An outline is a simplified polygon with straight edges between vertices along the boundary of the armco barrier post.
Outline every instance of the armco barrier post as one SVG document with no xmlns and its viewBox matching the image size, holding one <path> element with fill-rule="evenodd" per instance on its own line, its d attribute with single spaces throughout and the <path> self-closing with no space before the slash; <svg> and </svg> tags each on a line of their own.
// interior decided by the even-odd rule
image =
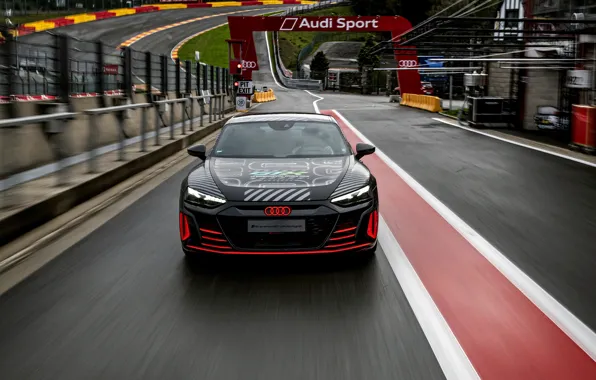
<svg viewBox="0 0 596 380">
<path fill-rule="evenodd" d="M 124 92 L 129 100 L 132 102 L 133 96 L 133 92 L 132 85 L 133 87 L 132 72 L 132 49 L 129 47 L 125 47 L 124 52 L 124 72 L 123 70 L 124 76 L 124 85 L 125 87 Z"/>
<path fill-rule="evenodd" d="M 59 78 L 60 82 L 59 87 L 59 93 L 60 101 L 69 105 L 70 105 L 70 73 L 69 41 L 69 37 L 65 35 L 57 35 L 58 55 L 58 59 L 56 62 L 57 66 L 58 66 L 56 71 L 59 73 Z"/>
<path fill-rule="evenodd" d="M 170 104 L 170 118 L 169 123 L 170 137 L 170 141 L 175 139 L 174 132 L 175 108 L 175 103 L 171 103 L 173 104 Z"/>
<path fill-rule="evenodd" d="M 221 118 L 221 106 L 222 106 L 220 94 L 220 69 L 219 67 L 215 67 L 215 87 L 214 85 L 215 90 L 214 95 L 217 95 L 216 99 L 215 97 L 216 103 L 216 116 L 215 120 L 217 120 Z"/>
<path fill-rule="evenodd" d="M 0 44 L 0 57 L 2 58 L 2 62 L 0 62 L 3 66 L 8 68 L 13 67 L 18 67 L 16 56 L 17 52 L 17 43 L 15 38 L 12 34 L 8 33 L 4 44 Z M 17 93 L 15 87 L 16 81 L 15 74 L 15 70 L 7 70 L 7 77 L 8 95 Z M 14 103 L 9 106 L 9 117 L 12 118 L 16 117 L 16 111 Z"/>
<path fill-rule="evenodd" d="M 168 78 L 168 57 L 165 55 L 161 55 L 160 58 L 160 63 L 161 67 L 160 69 L 161 77 L 162 89 L 162 93 L 167 96 L 168 91 L 169 93 Z"/>
<path fill-rule="evenodd" d="M 203 85 L 202 89 L 205 91 L 209 90 L 208 89 L 208 65 L 203 65 Z"/>
<path fill-rule="evenodd" d="M 199 96 L 201 95 L 200 90 L 201 92 L 201 67 L 200 62 L 196 62 L 196 76 L 195 74 L 196 82 L 196 95 Z"/>
<path fill-rule="evenodd" d="M 186 88 L 185 93 L 189 96 L 192 92 L 192 70 L 191 61 L 187 60 L 185 63 L 186 84 Z"/>
<path fill-rule="evenodd" d="M 99 96 L 99 107 L 106 107 L 105 94 L 105 78 L 103 70 L 104 66 L 104 53 L 103 44 L 101 41 L 97 41 L 95 45 L 96 47 L 96 51 L 98 66 L 98 70 L 96 80 L 97 91 L 100 95 Z"/>
<path fill-rule="evenodd" d="M 181 74 L 180 59 L 176 57 L 175 62 L 175 78 L 176 82 L 175 87 L 175 92 L 176 98 L 180 98 L 182 97 L 181 92 L 181 82 L 180 84 L 181 78 Z"/>
<path fill-rule="evenodd" d="M 145 56 L 146 66 L 146 76 L 145 74 L 146 81 L 145 79 L 146 85 L 146 98 L 148 103 L 152 103 L 153 102 L 152 91 L 152 55 L 150 52 L 146 52 Z"/>
<path fill-rule="evenodd" d="M 213 66 L 209 66 L 210 84 L 210 93 L 213 97 L 214 93 L 214 68 Z M 214 99 L 215 98 L 211 97 L 209 103 L 209 122 L 210 124 L 213 120 L 213 110 L 214 106 L 213 103 Z"/>
</svg>

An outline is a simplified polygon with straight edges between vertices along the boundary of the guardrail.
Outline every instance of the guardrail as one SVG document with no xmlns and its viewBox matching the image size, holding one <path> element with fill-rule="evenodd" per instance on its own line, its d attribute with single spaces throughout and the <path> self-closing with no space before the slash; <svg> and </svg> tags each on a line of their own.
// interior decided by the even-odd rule
<svg viewBox="0 0 596 380">
<path fill-rule="evenodd" d="M 198 102 L 200 112 L 197 118 L 202 128 L 207 113 L 210 122 L 223 119 L 225 115 L 227 94 L 223 92 L 216 94 L 204 96 L 193 96 L 150 102 L 87 109 L 80 112 L 61 112 L 52 114 L 0 120 L 1 144 L 2 160 L 0 164 L 0 178 L 4 178 L 0 183 L 0 208 L 9 208 L 19 203 L 19 194 L 13 189 L 18 185 L 31 179 L 26 179 L 22 171 L 10 164 L 15 162 L 14 158 L 23 155 L 19 142 L 19 129 L 25 126 L 41 124 L 49 147 L 53 152 L 58 180 L 54 186 L 63 186 L 69 184 L 69 173 L 68 168 L 78 162 L 68 162 L 68 158 L 72 157 L 68 151 L 68 144 L 64 139 L 65 132 L 69 127 L 68 123 L 83 115 L 89 118 L 89 126 L 87 138 L 87 150 L 82 154 L 86 156 L 89 173 L 98 173 L 97 159 L 100 154 L 97 142 L 100 129 L 99 116 L 110 114 L 116 114 L 118 135 L 118 157 L 120 161 L 126 161 L 126 147 L 125 124 L 129 112 L 135 110 L 141 110 L 140 135 L 140 152 L 146 152 L 149 130 L 148 113 L 153 107 L 155 114 L 155 136 L 154 145 L 160 146 L 160 131 L 163 126 L 167 126 L 163 116 L 166 111 L 166 105 L 170 106 L 171 115 L 169 124 L 170 140 L 174 140 L 174 106 L 179 104 L 182 108 L 182 134 L 186 135 L 186 125 L 193 132 L 196 119 L 194 103 Z M 203 109 L 207 104 L 209 107 L 207 112 Z M 57 107 L 64 106 L 57 103 Z"/>
</svg>

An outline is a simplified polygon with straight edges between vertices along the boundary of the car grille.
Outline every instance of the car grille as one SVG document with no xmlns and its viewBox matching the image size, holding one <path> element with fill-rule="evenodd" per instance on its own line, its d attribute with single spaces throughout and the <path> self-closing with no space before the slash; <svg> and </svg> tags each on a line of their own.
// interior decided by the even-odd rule
<svg viewBox="0 0 596 380">
<path fill-rule="evenodd" d="M 258 233 L 248 232 L 248 218 L 244 218 L 224 216 L 219 216 L 218 219 L 224 233 L 231 243 L 240 249 L 265 249 L 269 250 L 280 249 L 315 249 L 321 246 L 333 230 L 338 217 L 337 215 L 325 215 L 323 216 L 312 216 L 304 218 L 305 220 L 306 232 L 296 233 Z M 249 218 L 259 220 L 260 219 L 267 220 L 266 218 Z"/>
</svg>

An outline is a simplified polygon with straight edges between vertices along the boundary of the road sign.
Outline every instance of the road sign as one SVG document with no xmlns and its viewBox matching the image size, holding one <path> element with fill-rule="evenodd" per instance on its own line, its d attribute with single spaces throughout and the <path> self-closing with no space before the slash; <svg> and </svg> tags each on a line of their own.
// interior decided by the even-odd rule
<svg viewBox="0 0 596 380">
<path fill-rule="evenodd" d="M 253 93 L 253 82 L 251 81 L 239 81 L 238 92 L 237 91 L 238 94 L 247 95 L 252 95 Z"/>
<path fill-rule="evenodd" d="M 236 110 L 241 112 L 245 112 L 247 109 L 247 102 L 246 98 L 242 96 L 238 96 L 237 98 L 236 96 Z"/>
</svg>

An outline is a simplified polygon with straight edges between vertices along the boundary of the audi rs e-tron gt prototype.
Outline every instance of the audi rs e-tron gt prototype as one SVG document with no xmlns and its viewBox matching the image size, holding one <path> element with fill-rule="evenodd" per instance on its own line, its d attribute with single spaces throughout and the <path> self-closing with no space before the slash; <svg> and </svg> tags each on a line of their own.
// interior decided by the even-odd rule
<svg viewBox="0 0 596 380">
<path fill-rule="evenodd" d="M 183 181 L 180 192 L 179 213 L 180 236 L 185 254 L 190 258 L 212 254 L 302 254 L 353 253 L 371 258 L 376 248 L 378 223 L 378 199 L 376 179 L 360 160 L 363 156 L 374 153 L 375 148 L 367 144 L 359 143 L 354 153 L 333 117 L 318 114 L 274 113 L 270 114 L 249 114 L 232 118 L 224 126 L 209 154 L 203 144 L 188 148 L 188 153 L 203 160 Z"/>
</svg>

